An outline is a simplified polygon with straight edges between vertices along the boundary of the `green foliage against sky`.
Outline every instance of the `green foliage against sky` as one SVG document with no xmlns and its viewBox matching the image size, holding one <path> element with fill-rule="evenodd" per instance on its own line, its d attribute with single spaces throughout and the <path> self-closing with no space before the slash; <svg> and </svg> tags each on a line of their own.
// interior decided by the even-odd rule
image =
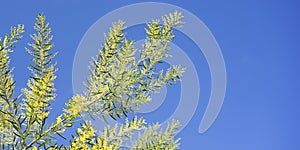
<svg viewBox="0 0 300 150">
<path fill-rule="evenodd" d="M 0 38 L 0 117 L 0 142 L 1 148 L 6 149 L 12 148 L 19 149 L 91 149 L 95 150 L 102 149 L 108 150 L 113 149 L 120 149 L 122 145 L 127 145 L 130 140 L 131 149 L 179 149 L 179 140 L 174 137 L 177 129 L 180 123 L 176 120 L 170 123 L 166 129 L 163 131 L 158 123 L 147 125 L 145 119 L 136 117 L 131 120 L 127 119 L 127 114 L 132 113 L 139 109 L 141 105 L 151 101 L 150 93 L 158 91 L 167 84 L 172 84 L 179 80 L 184 72 L 185 68 L 179 65 L 172 66 L 165 70 L 158 70 L 154 66 L 162 62 L 162 60 L 170 56 L 169 51 L 169 42 L 174 38 L 173 29 L 181 26 L 181 21 L 182 17 L 181 13 L 175 12 L 162 17 L 162 22 L 155 20 L 147 24 L 148 28 L 146 29 L 147 37 L 141 49 L 135 49 L 133 40 L 126 39 L 124 31 L 126 24 L 122 21 L 115 22 L 105 36 L 105 42 L 99 50 L 97 56 L 93 58 L 89 69 L 90 75 L 86 83 L 86 91 L 82 94 L 78 94 L 69 99 L 66 103 L 63 113 L 57 117 L 54 122 L 49 122 L 47 119 L 50 112 L 50 102 L 56 98 L 54 83 L 56 77 L 55 73 L 57 70 L 56 65 L 53 61 L 57 53 L 52 51 L 53 45 L 52 40 L 51 29 L 44 15 L 39 14 L 37 18 L 34 27 L 37 33 L 31 35 L 32 41 L 26 49 L 31 56 L 32 64 L 28 65 L 31 75 L 27 83 L 27 87 L 22 90 L 22 95 L 18 96 L 14 95 L 14 86 L 15 82 L 13 78 L 12 70 L 9 66 L 9 54 L 13 49 L 16 42 L 21 39 L 25 27 L 22 25 L 12 28 L 10 34 L 6 34 L 3 39 Z M 65 139 L 62 133 L 87 115 L 98 119 L 100 115 L 103 124 L 108 116 L 116 120 L 126 118 L 124 124 L 112 126 L 107 125 L 103 131 L 96 131 L 94 127 L 88 121 L 84 121 L 81 126 L 74 135 L 72 139 Z M 70 145 L 61 145 L 55 144 L 60 140 L 66 140 L 70 141 Z M 138 139 L 131 139 L 132 136 L 138 133 Z"/>
</svg>

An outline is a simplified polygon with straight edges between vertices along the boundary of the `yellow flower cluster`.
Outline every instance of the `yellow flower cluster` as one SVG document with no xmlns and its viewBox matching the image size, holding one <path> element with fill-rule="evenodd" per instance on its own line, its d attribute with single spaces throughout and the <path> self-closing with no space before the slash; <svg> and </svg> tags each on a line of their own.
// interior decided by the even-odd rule
<svg viewBox="0 0 300 150">
<path fill-rule="evenodd" d="M 98 141 L 97 145 L 93 145 L 91 149 L 94 150 L 112 150 L 116 149 L 115 146 L 112 145 L 107 142 L 106 140 L 102 139 L 103 140 L 98 140 Z"/>
<path fill-rule="evenodd" d="M 74 140 L 71 144 L 71 145 L 70 149 L 73 150 L 94 150 L 113 150 L 115 146 L 110 144 L 110 143 L 103 139 L 98 138 L 97 139 L 95 135 L 95 131 L 93 128 L 90 123 L 86 122 L 82 125 L 82 128 L 78 128 L 77 133 L 78 137 L 74 138 Z M 88 146 L 91 144 L 93 146 Z"/>
<path fill-rule="evenodd" d="M 60 117 L 59 115 L 56 119 L 56 124 L 58 124 L 62 123 L 61 115 Z"/>
<path fill-rule="evenodd" d="M 74 99 L 72 99 L 66 104 L 67 106 L 65 112 L 68 113 L 69 117 L 75 118 L 79 116 L 79 113 L 85 111 L 83 110 L 87 108 L 85 107 L 87 104 L 87 100 L 84 96 L 80 95 L 77 95 L 72 98 Z"/>
<path fill-rule="evenodd" d="M 89 140 L 94 136 L 95 136 L 94 132 L 95 132 L 93 128 L 92 127 L 87 125 L 87 123 L 86 123 L 82 126 L 82 130 L 81 128 L 78 128 L 77 133 L 78 137 L 76 138 L 74 138 L 74 140 L 71 145 L 71 149 L 74 150 L 81 149 L 86 150 L 90 149 L 89 148 L 87 144 L 88 140 Z"/>
<path fill-rule="evenodd" d="M 43 77 L 38 77 L 36 74 L 34 78 L 33 78 L 29 80 L 27 84 L 29 89 L 23 89 L 24 94 L 27 100 L 26 109 L 27 113 L 34 118 L 35 118 L 40 121 L 48 117 L 49 113 L 47 110 L 49 106 L 49 101 L 53 100 L 56 96 L 52 93 L 55 89 L 54 88 L 53 80 L 57 77 L 54 75 L 53 69 L 49 69 L 45 74 Z"/>
</svg>

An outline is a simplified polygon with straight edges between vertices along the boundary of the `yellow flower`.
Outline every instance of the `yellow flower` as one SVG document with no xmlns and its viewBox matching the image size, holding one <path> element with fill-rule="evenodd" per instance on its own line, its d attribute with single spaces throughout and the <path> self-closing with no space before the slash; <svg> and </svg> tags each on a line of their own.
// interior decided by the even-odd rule
<svg viewBox="0 0 300 150">
<path fill-rule="evenodd" d="M 33 150 L 38 150 L 37 147 L 34 146 L 32 149 Z"/>
<path fill-rule="evenodd" d="M 58 116 L 56 120 L 56 123 L 59 124 L 62 122 L 61 116 Z"/>
</svg>

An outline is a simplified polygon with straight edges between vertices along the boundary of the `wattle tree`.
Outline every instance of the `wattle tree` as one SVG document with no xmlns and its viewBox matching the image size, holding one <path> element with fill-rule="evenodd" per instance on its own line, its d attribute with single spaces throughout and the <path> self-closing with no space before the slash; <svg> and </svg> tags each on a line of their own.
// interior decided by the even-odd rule
<svg viewBox="0 0 300 150">
<path fill-rule="evenodd" d="M 16 27 L 12 27 L 10 33 L 0 39 L 0 147 L 3 149 L 18 149 L 22 150 L 33 149 L 81 149 L 106 150 L 121 149 L 129 140 L 131 147 L 127 149 L 145 149 L 143 150 L 166 149 L 171 150 L 179 148 L 179 140 L 174 137 L 180 123 L 176 120 L 169 123 L 167 129 L 161 129 L 160 124 L 146 124 L 146 121 L 142 118 L 135 117 L 129 120 L 127 114 L 134 114 L 144 104 L 148 103 L 151 99 L 150 94 L 154 92 L 158 92 L 162 87 L 168 84 L 173 84 L 180 79 L 184 72 L 185 68 L 179 65 L 174 65 L 165 70 L 159 70 L 154 66 L 163 63 L 164 59 L 170 57 L 169 51 L 170 49 L 169 44 L 174 37 L 173 29 L 178 28 L 182 25 L 181 21 L 183 17 L 180 12 L 174 12 L 162 17 L 162 21 L 158 20 L 154 20 L 146 25 L 149 27 L 146 30 L 147 37 L 141 49 L 135 48 L 133 40 L 126 39 L 124 31 L 126 24 L 122 21 L 115 22 L 105 36 L 105 41 L 99 49 L 98 54 L 92 58 L 91 63 L 89 67 L 90 75 L 85 83 L 86 89 L 84 93 L 75 95 L 66 102 L 63 113 L 56 117 L 55 122 L 50 122 L 48 118 L 51 108 L 50 102 L 56 99 L 54 82 L 56 78 L 55 72 L 57 71 L 56 64 L 53 60 L 57 54 L 53 49 L 51 30 L 45 16 L 41 14 L 38 15 L 34 27 L 36 33 L 31 35 L 32 40 L 26 50 L 31 56 L 32 63 L 28 66 L 31 74 L 27 82 L 27 87 L 23 88 L 21 95 L 15 95 L 15 82 L 13 76 L 13 69 L 9 67 L 10 61 L 9 54 L 13 51 L 15 43 L 21 39 L 24 31 L 24 25 L 19 25 Z M 120 125 L 111 126 L 107 125 L 103 131 L 96 131 L 94 126 L 88 121 L 79 121 L 86 117 L 97 118 L 101 117 L 104 125 L 107 117 L 115 119 L 125 119 L 126 121 Z M 66 139 L 63 132 L 78 122 L 83 122 L 71 139 Z M 60 140 L 68 140 L 70 144 L 66 145 L 58 144 Z M 134 134 L 138 134 L 138 139 L 131 139 Z"/>
</svg>

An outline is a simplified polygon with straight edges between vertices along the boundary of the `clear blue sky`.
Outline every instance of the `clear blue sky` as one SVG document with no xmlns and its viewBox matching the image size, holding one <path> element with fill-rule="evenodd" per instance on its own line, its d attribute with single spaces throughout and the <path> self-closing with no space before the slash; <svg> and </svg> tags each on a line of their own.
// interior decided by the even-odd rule
<svg viewBox="0 0 300 150">
<path fill-rule="evenodd" d="M 195 0 L 186 1 L 178 0 L 169 3 L 183 8 L 193 13 L 204 22 L 214 35 L 222 50 L 227 70 L 227 88 L 225 100 L 221 111 L 216 121 L 210 129 L 203 134 L 198 134 L 198 128 L 210 94 L 210 79 L 208 66 L 202 54 L 192 42 L 179 33 L 176 43 L 184 49 L 194 63 L 199 64 L 196 68 L 198 72 L 201 85 L 200 101 L 195 114 L 187 126 L 178 136 L 182 138 L 181 143 L 181 149 L 230 150 L 299 150 L 300 128 L 300 78 L 300 62 L 298 57 L 300 48 L 300 11 L 298 7 L 300 3 L 295 0 L 246 0 L 242 1 L 234 0 L 225 1 L 217 0 L 213 1 Z M 94 1 L 62 0 L 40 1 L 36 0 L 28 1 L 19 1 L 12 0 L 1 2 L 0 17 L 0 36 L 9 31 L 10 26 L 22 23 L 26 28 L 25 38 L 20 42 L 12 55 L 12 64 L 15 68 L 16 89 L 19 90 L 26 85 L 27 78 L 30 74 L 27 68 L 30 62 L 29 56 L 23 48 L 29 40 L 28 35 L 33 32 L 32 26 L 38 13 L 42 12 L 50 22 L 54 36 L 55 50 L 59 52 L 57 59 L 59 71 L 57 73 L 56 85 L 58 96 L 53 105 L 52 119 L 60 113 L 66 100 L 73 96 L 72 81 L 72 67 L 77 47 L 84 34 L 94 22 L 111 11 L 123 6 L 143 1 L 131 0 Z M 177 84 L 169 89 L 166 101 L 159 109 L 152 113 L 146 115 L 149 121 L 162 121 L 171 114 L 176 105 L 170 105 L 178 102 L 178 92 L 181 87 Z M 132 27 L 128 32 L 135 31 Z M 103 37 L 103 32 L 98 34 Z M 141 30 L 138 26 L 135 30 Z"/>
</svg>

